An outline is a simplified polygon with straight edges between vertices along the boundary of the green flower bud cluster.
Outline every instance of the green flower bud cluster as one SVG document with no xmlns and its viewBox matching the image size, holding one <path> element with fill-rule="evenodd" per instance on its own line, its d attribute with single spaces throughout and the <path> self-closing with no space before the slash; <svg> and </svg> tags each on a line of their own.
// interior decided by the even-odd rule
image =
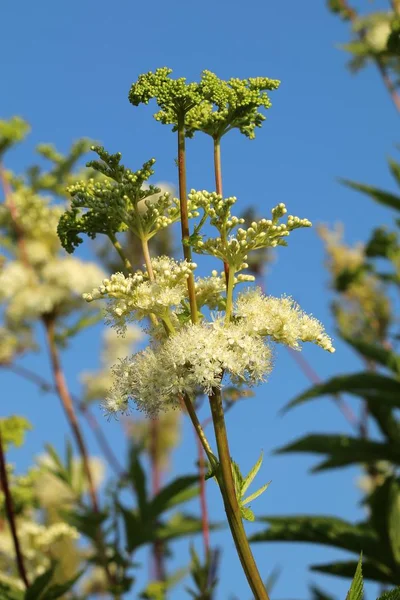
<svg viewBox="0 0 400 600">
<path fill-rule="evenodd" d="M 203 101 L 200 91 L 200 87 L 198 83 L 186 83 L 186 78 L 172 79 L 168 76 L 172 73 L 172 69 L 164 67 L 156 69 L 155 73 L 150 72 L 140 75 L 137 81 L 131 87 L 129 94 L 129 101 L 135 106 L 142 104 L 147 104 L 151 99 L 155 99 L 161 110 L 154 115 L 155 119 L 164 124 L 177 124 L 178 119 L 182 118 L 191 109 Z"/>
<path fill-rule="evenodd" d="M 210 223 L 218 229 L 220 237 L 203 240 L 200 235 L 192 236 L 192 246 L 194 251 L 200 254 L 209 254 L 218 258 L 229 264 L 236 272 L 247 268 L 247 255 L 250 251 L 262 248 L 281 246 L 287 245 L 285 239 L 294 229 L 311 226 L 310 220 L 289 215 L 286 223 L 278 223 L 288 210 L 282 202 L 272 209 L 272 220 L 263 219 L 254 222 L 246 229 L 238 227 L 235 237 L 229 235 L 238 225 L 243 224 L 245 220 L 231 215 L 230 208 L 236 201 L 235 197 L 223 199 L 219 194 L 204 191 L 198 192 L 192 190 L 188 197 L 194 204 L 203 210 L 205 215 L 210 216 Z"/>
<path fill-rule="evenodd" d="M 145 183 L 154 172 L 152 168 L 156 159 L 148 160 L 139 171 L 134 172 L 120 164 L 121 153 L 110 154 L 101 147 L 92 146 L 102 161 L 91 161 L 87 165 L 104 176 L 99 182 L 92 179 L 78 182 L 67 189 L 72 197 L 71 209 L 64 213 L 59 223 L 58 232 L 63 247 L 71 254 L 83 239 L 77 234 L 84 233 L 93 238 L 100 233 L 113 237 L 117 232 L 129 230 L 142 239 L 150 239 L 157 231 L 168 226 L 179 218 L 179 202 L 166 194 L 160 195 L 156 201 L 146 203 L 146 199 L 160 193 L 160 189 L 151 185 L 146 189 L 142 189 Z M 143 211 L 143 201 L 147 209 Z"/>
<path fill-rule="evenodd" d="M 187 134 L 190 138 L 196 130 L 201 131 L 218 140 L 229 131 L 236 128 L 249 139 L 254 139 L 255 135 L 254 131 L 256 127 L 261 127 L 263 122 L 267 118 L 258 110 L 261 108 L 268 109 L 272 106 L 269 97 L 265 90 L 274 90 L 279 87 L 280 81 L 262 77 L 244 79 L 232 78 L 226 81 L 220 79 L 212 72 L 205 70 L 201 76 L 200 88 L 205 102 L 195 107 L 188 113 L 186 121 Z"/>
<path fill-rule="evenodd" d="M 19 117 L 15 116 L 8 120 L 0 120 L 0 157 L 15 144 L 23 140 L 25 136 L 29 133 L 30 127 L 26 121 Z"/>
<path fill-rule="evenodd" d="M 186 78 L 172 79 L 168 76 L 173 72 L 168 68 L 164 67 L 140 76 L 132 86 L 129 95 L 130 102 L 135 106 L 147 103 L 154 98 L 161 110 L 153 116 L 163 124 L 173 124 L 176 131 L 179 122 L 185 125 L 187 137 L 192 137 L 196 131 L 201 131 L 218 139 L 232 129 L 236 128 L 250 139 L 255 138 L 254 129 L 261 126 L 266 117 L 258 110 L 262 108 L 269 109 L 272 104 L 265 90 L 274 90 L 279 87 L 280 81 L 263 77 L 244 79 L 233 78 L 226 81 L 219 79 L 214 73 L 204 70 L 199 83 L 186 83 Z"/>
</svg>

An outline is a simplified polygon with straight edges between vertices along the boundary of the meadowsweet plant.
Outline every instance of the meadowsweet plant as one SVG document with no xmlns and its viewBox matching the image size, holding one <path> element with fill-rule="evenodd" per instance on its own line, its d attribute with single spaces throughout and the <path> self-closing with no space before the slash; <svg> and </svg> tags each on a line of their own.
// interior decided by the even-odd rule
<svg viewBox="0 0 400 600">
<path fill-rule="evenodd" d="M 212 73 L 204 71 L 199 82 L 187 83 L 185 78 L 173 79 L 170 69 L 163 68 L 140 76 L 130 89 L 129 99 L 133 106 L 155 102 L 160 110 L 155 115 L 156 120 L 171 127 L 177 134 L 179 197 L 175 198 L 146 183 L 153 173 L 154 159 L 147 160 L 137 172 L 122 166 L 120 153 L 111 154 L 98 145 L 91 148 L 99 158 L 87 164 L 100 177 L 78 181 L 70 186 L 71 206 L 60 218 L 58 231 L 62 245 L 70 253 L 82 242 L 82 233 L 93 238 L 102 233 L 108 237 L 121 258 L 125 273 L 115 272 L 84 293 L 86 302 L 106 301 L 107 323 L 122 334 L 134 322 L 141 324 L 149 335 L 149 344 L 145 349 L 119 361 L 112 369 L 114 381 L 103 405 L 108 416 L 123 414 L 136 407 L 152 418 L 171 407 L 187 411 L 207 455 L 210 471 L 221 491 L 228 522 L 245 575 L 255 598 L 265 600 L 268 595 L 252 554 L 243 525 L 243 518 L 251 520 L 255 517 L 247 505 L 264 491 L 267 485 L 250 495 L 245 494 L 261 465 L 260 458 L 247 477 L 243 477 L 237 463 L 231 458 L 224 416 L 223 401 L 224 387 L 232 385 L 254 386 L 266 381 L 273 365 L 273 345 L 278 342 L 299 350 L 301 342 L 311 342 L 330 352 L 334 351 L 331 340 L 317 320 L 303 312 L 291 297 L 274 298 L 263 294 L 253 283 L 254 277 L 247 272 L 249 255 L 257 250 L 285 246 L 291 233 L 311 226 L 310 220 L 288 214 L 285 205 L 280 203 L 261 219 L 248 224 L 234 213 L 237 197 L 225 198 L 222 193 L 220 139 L 235 127 L 250 140 L 266 118 L 261 111 L 271 107 L 268 91 L 278 88 L 279 81 L 263 78 L 221 80 Z M 185 139 L 193 137 L 197 131 L 213 137 L 216 191 L 192 190 L 187 194 Z M 179 220 L 181 225 L 182 257 L 150 256 L 149 240 Z M 133 269 L 117 236 L 127 231 L 138 238 L 143 254 L 143 269 Z M 198 421 L 195 401 L 200 396 L 208 396 L 216 443 L 215 451 Z M 198 263 L 204 255 L 213 257 L 221 265 L 207 277 L 197 276 Z"/>
</svg>

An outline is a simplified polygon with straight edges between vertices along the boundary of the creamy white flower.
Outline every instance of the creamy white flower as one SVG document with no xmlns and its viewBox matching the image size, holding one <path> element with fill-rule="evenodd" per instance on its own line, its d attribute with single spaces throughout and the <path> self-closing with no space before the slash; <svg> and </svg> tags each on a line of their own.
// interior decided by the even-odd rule
<svg viewBox="0 0 400 600">
<path fill-rule="evenodd" d="M 288 297 L 277 298 L 263 295 L 260 289 L 256 288 L 247 291 L 239 295 L 235 304 L 235 315 L 243 320 L 243 325 L 249 332 L 271 337 L 273 341 L 285 344 L 295 349 L 300 349 L 299 342 L 313 342 L 329 352 L 334 352 L 331 339 L 325 332 L 321 323 L 315 318 L 304 313 L 293 299 Z"/>
<path fill-rule="evenodd" d="M 109 323 L 121 332 L 125 332 L 126 324 L 135 320 L 141 320 L 153 314 L 164 318 L 170 307 L 179 306 L 182 300 L 187 297 L 187 285 L 186 281 L 192 271 L 196 268 L 196 264 L 185 261 L 177 261 L 166 256 L 162 256 L 152 260 L 152 264 L 155 280 L 151 282 L 147 272 L 139 270 L 134 274 L 127 277 L 122 273 L 113 274 L 109 279 L 105 279 L 100 287 L 93 289 L 91 293 L 84 294 L 84 299 L 89 302 L 104 297 L 108 298 L 107 314 Z"/>
<path fill-rule="evenodd" d="M 127 412 L 131 399 L 139 409 L 151 415 L 171 406 L 179 406 L 179 397 L 183 394 L 195 395 L 199 391 L 208 395 L 214 387 L 221 388 L 223 376 L 229 377 L 233 382 L 244 382 L 251 386 L 263 382 L 271 369 L 271 351 L 259 335 L 251 335 L 242 323 L 225 325 L 219 320 L 212 323 L 204 323 L 197 325 L 188 325 L 156 347 L 150 347 L 123 361 L 114 368 L 114 386 L 104 405 L 106 413 Z"/>
</svg>

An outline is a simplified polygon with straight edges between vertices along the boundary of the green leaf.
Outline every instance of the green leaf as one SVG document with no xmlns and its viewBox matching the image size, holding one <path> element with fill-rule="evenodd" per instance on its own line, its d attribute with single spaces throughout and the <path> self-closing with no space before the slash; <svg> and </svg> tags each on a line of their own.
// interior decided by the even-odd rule
<svg viewBox="0 0 400 600">
<path fill-rule="evenodd" d="M 242 518 L 248 521 L 252 522 L 255 520 L 255 516 L 253 511 L 248 507 L 247 507 L 242 504 L 240 504 L 240 509 Z"/>
<path fill-rule="evenodd" d="M 377 600 L 400 600 L 400 587 L 396 587 L 398 588 L 388 591 L 384 592 Z"/>
<path fill-rule="evenodd" d="M 236 497 L 239 503 L 240 503 L 242 491 L 242 487 L 244 482 L 244 479 L 240 471 L 240 469 L 238 465 L 235 461 L 231 460 L 233 478 L 234 482 Z"/>
<path fill-rule="evenodd" d="M 157 516 L 170 509 L 195 497 L 198 493 L 198 487 L 194 488 L 194 486 L 198 481 L 198 476 L 183 476 L 175 479 L 167 485 L 154 497 L 149 506 L 149 512 L 153 515 Z"/>
<path fill-rule="evenodd" d="M 342 335 L 341 337 L 352 347 L 365 358 L 381 365 L 390 370 L 398 376 L 400 375 L 400 356 L 391 350 L 389 350 L 378 344 L 371 344 L 359 339 Z"/>
<path fill-rule="evenodd" d="M 390 549 L 390 556 L 387 562 L 400 567 L 400 485 L 395 476 L 390 476 L 370 495 L 366 502 L 369 506 L 371 514 L 371 523 L 380 536 L 383 547 Z"/>
<path fill-rule="evenodd" d="M 48 586 L 54 574 L 55 569 L 55 565 L 52 565 L 49 569 L 39 576 L 32 582 L 30 586 L 26 591 L 24 596 L 24 600 L 42 600 L 44 591 Z"/>
<path fill-rule="evenodd" d="M 341 183 L 356 190 L 366 194 L 374 200 L 379 203 L 389 207 L 400 211 L 400 197 L 391 193 L 381 190 L 372 186 L 366 185 L 349 180 L 345 179 L 338 179 Z"/>
<path fill-rule="evenodd" d="M 313 565 L 309 568 L 313 571 L 351 579 L 357 567 L 358 563 L 357 561 L 338 561 L 338 562 L 321 565 Z M 389 583 L 393 584 L 394 576 L 388 568 L 384 565 L 374 561 L 363 560 L 363 573 L 364 579 L 368 579 L 374 581 L 384 583 Z"/>
<path fill-rule="evenodd" d="M 164 541 L 175 539 L 189 535 L 200 533 L 202 530 L 202 523 L 201 519 L 182 513 L 178 513 L 165 523 L 160 525 L 156 530 L 155 538 Z M 210 530 L 220 528 L 220 524 L 210 523 Z"/>
<path fill-rule="evenodd" d="M 55 600 L 59 598 L 69 591 L 82 575 L 84 571 L 78 572 L 75 576 L 66 582 L 50 586 L 43 597 L 43 600 Z"/>
<path fill-rule="evenodd" d="M 363 397 L 370 397 L 384 393 L 386 401 L 390 401 L 392 406 L 400 408 L 400 383 L 392 378 L 375 373 L 360 372 L 354 374 L 334 377 L 323 383 L 313 386 L 298 396 L 287 405 L 283 410 L 284 412 L 307 401 L 326 395 L 342 393 L 347 393 Z"/>
<path fill-rule="evenodd" d="M 143 517 L 146 515 L 148 508 L 148 499 L 146 485 L 146 476 L 140 461 L 138 449 L 133 447 L 131 450 L 130 454 L 129 475 L 132 481 L 137 498 L 139 510 Z"/>
<path fill-rule="evenodd" d="M 263 451 L 261 451 L 260 457 L 256 463 L 245 478 L 241 488 L 241 491 L 242 497 L 256 476 L 262 464 L 263 460 Z"/>
<path fill-rule="evenodd" d="M 354 524 L 338 518 L 330 516 L 296 515 L 287 516 L 267 516 L 256 519 L 260 522 L 266 522 L 270 527 L 249 537 L 251 542 L 298 542 L 320 544 L 343 549 L 358 554 L 363 551 L 366 556 L 371 557 L 379 561 L 382 557 L 382 550 L 378 536 L 371 527 L 366 524 Z"/>
<path fill-rule="evenodd" d="M 361 555 L 356 569 L 355 574 L 353 579 L 348 593 L 345 600 L 363 600 L 363 588 L 362 563 L 362 555 Z"/>
<path fill-rule="evenodd" d="M 367 54 L 368 52 L 368 47 L 363 41 L 359 40 L 355 40 L 353 41 L 348 43 L 342 44 L 339 45 L 339 48 L 357 56 L 363 56 Z"/>
<path fill-rule="evenodd" d="M 400 164 L 396 161 L 390 158 L 389 158 L 388 162 L 390 170 L 392 175 L 396 181 L 397 184 L 400 185 Z"/>
<path fill-rule="evenodd" d="M 249 496 L 241 500 L 242 505 L 246 504 L 254 500 L 262 494 L 269 486 L 271 482 L 268 482 L 258 490 Z"/>
<path fill-rule="evenodd" d="M 342 435 L 328 434 L 312 434 L 299 439 L 294 442 L 274 451 L 275 454 L 279 454 L 291 452 L 299 452 L 323 454 L 329 454 L 329 459 L 313 468 L 313 472 L 359 463 L 363 464 L 383 460 L 387 460 L 400 465 L 400 448 L 387 443 L 374 442 L 369 440 Z"/>
</svg>

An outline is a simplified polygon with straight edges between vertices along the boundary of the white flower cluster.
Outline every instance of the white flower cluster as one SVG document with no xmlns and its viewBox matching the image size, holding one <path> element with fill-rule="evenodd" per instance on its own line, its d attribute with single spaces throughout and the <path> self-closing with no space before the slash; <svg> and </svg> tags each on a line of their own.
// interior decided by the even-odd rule
<svg viewBox="0 0 400 600">
<path fill-rule="evenodd" d="M 80 537 L 77 529 L 63 522 L 59 522 L 46 526 L 26 519 L 17 521 L 17 532 L 24 558 L 24 561 L 28 576 L 31 581 L 43 573 L 50 567 L 52 555 L 52 548 L 57 542 L 67 540 L 76 540 Z M 8 528 L 3 529 L 0 533 L 0 554 L 4 557 L 10 557 L 10 564 L 15 566 L 15 552 L 12 538 Z M 5 577 L 0 573 L 0 580 L 10 584 L 18 589 L 24 589 L 23 583 L 16 577 L 11 576 Z"/>
<path fill-rule="evenodd" d="M 271 370 L 271 352 L 260 336 L 251 334 L 243 323 L 224 325 L 221 320 L 213 322 L 186 326 L 157 347 L 149 347 L 114 367 L 114 386 L 104 405 L 107 413 L 127 412 L 129 403 L 132 399 L 138 408 L 148 414 L 153 415 L 161 409 L 179 405 L 179 396 L 185 393 L 191 396 L 199 392 L 208 394 L 216 387 L 221 388 L 224 373 L 234 382 L 242 382 L 251 386 L 264 381 L 267 373 Z"/>
<path fill-rule="evenodd" d="M 107 312 L 109 323 L 116 327 L 118 331 L 125 332 L 126 323 L 135 320 L 141 320 L 153 314 L 162 318 L 168 314 L 169 308 L 179 305 L 187 296 L 187 285 L 186 281 L 197 265 L 186 261 L 177 261 L 164 255 L 152 260 L 155 281 L 150 281 L 148 273 L 140 270 L 126 277 L 121 273 L 114 274 L 108 279 L 104 279 L 102 285 L 83 295 L 84 299 L 88 302 L 104 297 L 108 298 Z"/>
<path fill-rule="evenodd" d="M 105 273 L 95 263 L 85 262 L 73 257 L 53 257 L 40 268 L 33 269 L 26 266 L 21 261 L 10 261 L 0 272 L 0 299 L 7 302 L 5 314 L 10 323 L 20 323 L 29 321 L 50 313 L 56 310 L 62 313 L 68 312 L 75 308 L 85 289 L 99 280 Z"/>
<path fill-rule="evenodd" d="M 285 344 L 295 349 L 299 349 L 299 342 L 312 342 L 330 352 L 334 352 L 331 338 L 326 334 L 322 325 L 318 320 L 302 311 L 297 303 L 290 297 L 277 298 L 263 295 L 259 287 L 247 291 L 239 295 L 235 305 L 235 315 L 243 320 L 243 325 L 249 332 L 271 337 L 273 341 Z"/>
</svg>

